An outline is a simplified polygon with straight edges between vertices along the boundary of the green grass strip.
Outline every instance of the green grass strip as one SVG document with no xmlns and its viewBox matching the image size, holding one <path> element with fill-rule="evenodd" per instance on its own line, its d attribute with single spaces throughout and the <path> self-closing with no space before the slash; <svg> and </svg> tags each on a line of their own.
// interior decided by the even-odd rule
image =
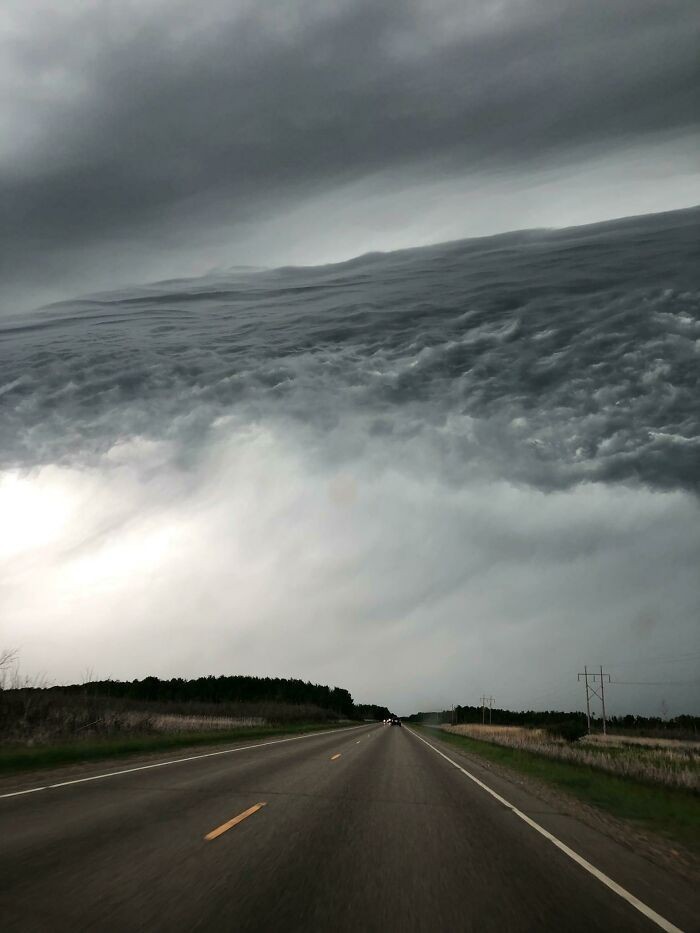
<svg viewBox="0 0 700 933">
<path fill-rule="evenodd" d="M 357 723 L 325 723 L 321 724 L 302 724 L 267 727 L 245 727 L 223 732 L 201 732 L 146 736 L 127 736 L 117 739 L 91 740 L 33 747 L 13 746 L 0 748 L 0 774 L 47 768 L 70 764 L 204 745 L 219 745 L 233 742 L 253 740 L 283 735 L 291 735 L 346 727 Z"/>
<path fill-rule="evenodd" d="M 663 788 L 607 773 L 589 766 L 550 759 L 532 752 L 501 746 L 467 737 L 432 729 L 423 728 L 424 735 L 436 737 L 465 751 L 541 781 L 642 828 L 679 843 L 700 854 L 700 796 L 692 792 L 674 788 Z"/>
</svg>

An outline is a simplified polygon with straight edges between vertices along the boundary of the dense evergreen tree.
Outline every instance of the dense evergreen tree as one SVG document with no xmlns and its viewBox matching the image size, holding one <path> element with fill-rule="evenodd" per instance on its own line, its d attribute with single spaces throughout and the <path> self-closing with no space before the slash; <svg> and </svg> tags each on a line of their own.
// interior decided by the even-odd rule
<svg viewBox="0 0 700 933">
<path fill-rule="evenodd" d="M 299 705 L 309 704 L 331 711 L 344 718 L 359 718 L 351 694 L 343 688 L 314 684 L 297 679 L 258 677 L 242 675 L 218 676 L 209 676 L 193 679 L 173 678 L 165 681 L 153 676 L 133 681 L 92 681 L 89 685 L 90 692 L 96 695 L 144 701 L 221 703 L 226 702 L 274 702 Z M 86 685 L 75 685 L 50 688 L 65 693 L 78 693 L 85 691 Z"/>
</svg>

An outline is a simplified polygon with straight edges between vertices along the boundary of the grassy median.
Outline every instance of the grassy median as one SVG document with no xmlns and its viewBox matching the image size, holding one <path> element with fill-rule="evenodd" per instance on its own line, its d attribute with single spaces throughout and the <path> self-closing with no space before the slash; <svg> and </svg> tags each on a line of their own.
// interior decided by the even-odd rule
<svg viewBox="0 0 700 933">
<path fill-rule="evenodd" d="M 465 751 L 543 782 L 628 822 L 681 844 L 700 856 L 700 796 L 692 791 L 659 787 L 606 773 L 587 766 L 549 759 L 527 751 L 497 745 L 460 735 L 423 727 L 421 731 Z"/>
<path fill-rule="evenodd" d="M 49 745 L 0 747 L 0 774 L 10 773 L 147 753 L 207 745 L 218 745 L 242 741 L 256 740 L 270 737 L 314 732 L 347 727 L 358 724 L 353 722 L 341 723 L 323 723 L 251 727 L 243 727 L 233 730 L 168 734 L 87 740 Z"/>
</svg>

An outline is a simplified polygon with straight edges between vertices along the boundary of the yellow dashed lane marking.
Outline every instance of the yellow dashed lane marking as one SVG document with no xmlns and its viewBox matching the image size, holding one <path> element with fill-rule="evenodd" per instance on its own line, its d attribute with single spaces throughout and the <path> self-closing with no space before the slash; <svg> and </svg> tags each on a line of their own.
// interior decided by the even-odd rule
<svg viewBox="0 0 700 933">
<path fill-rule="evenodd" d="M 218 827 L 210 832 L 204 837 L 206 841 L 211 841 L 255 813 L 267 804 L 265 802 L 261 802 L 254 805 Z"/>
<path fill-rule="evenodd" d="M 341 755 L 342 754 L 338 753 L 334 755 L 333 755 L 330 760 L 332 761 L 337 759 L 341 757 Z"/>
</svg>

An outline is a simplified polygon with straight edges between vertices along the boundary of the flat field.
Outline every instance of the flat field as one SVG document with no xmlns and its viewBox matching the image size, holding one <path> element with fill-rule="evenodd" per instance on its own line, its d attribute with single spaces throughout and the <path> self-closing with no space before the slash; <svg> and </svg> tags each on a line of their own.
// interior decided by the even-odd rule
<svg viewBox="0 0 700 933">
<path fill-rule="evenodd" d="M 685 848 L 697 863 L 700 852 L 700 794 L 698 790 L 698 748 L 673 748 L 633 744 L 614 746 L 612 736 L 605 742 L 588 741 L 569 743 L 554 739 L 538 728 L 468 725 L 441 727 L 440 733 L 444 739 L 466 752 L 481 757 L 555 788 L 633 825 L 638 829 L 647 830 Z"/>
<path fill-rule="evenodd" d="M 588 767 L 651 784 L 697 792 L 700 786 L 700 742 L 695 742 L 641 737 L 590 735 L 572 743 L 551 735 L 543 729 L 509 726 L 463 724 L 442 726 L 443 730 L 484 742 L 525 751 L 544 757 L 584 765 Z"/>
</svg>

